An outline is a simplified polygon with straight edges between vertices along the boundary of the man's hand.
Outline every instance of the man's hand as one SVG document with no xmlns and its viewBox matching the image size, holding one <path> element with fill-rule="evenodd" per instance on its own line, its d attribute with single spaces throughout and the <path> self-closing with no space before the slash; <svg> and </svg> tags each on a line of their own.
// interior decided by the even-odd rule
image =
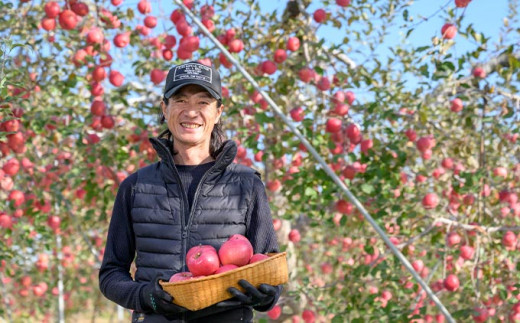
<svg viewBox="0 0 520 323">
<path fill-rule="evenodd" d="M 243 293 L 237 289 L 233 287 L 228 288 L 228 292 L 234 296 L 234 298 L 230 300 L 218 303 L 217 307 L 222 307 L 242 305 L 252 306 L 255 307 L 260 306 L 264 306 L 272 303 L 275 299 L 277 291 L 277 288 L 271 285 L 265 284 L 261 284 L 258 289 L 248 282 L 248 281 L 241 279 L 238 284 L 245 289 L 245 293 Z"/>
<path fill-rule="evenodd" d="M 164 291 L 159 283 L 160 280 L 168 280 L 158 274 L 155 279 L 145 286 L 141 291 L 140 297 L 142 302 L 148 310 L 152 311 L 152 312 L 165 315 L 170 314 L 175 314 L 182 313 L 187 311 L 187 309 L 176 304 L 172 303 L 173 297 L 165 291 Z"/>
</svg>

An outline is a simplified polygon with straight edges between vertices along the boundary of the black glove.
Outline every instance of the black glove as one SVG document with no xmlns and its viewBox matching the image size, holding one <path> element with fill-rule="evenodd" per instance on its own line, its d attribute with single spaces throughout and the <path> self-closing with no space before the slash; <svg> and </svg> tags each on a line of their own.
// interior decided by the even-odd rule
<svg viewBox="0 0 520 323">
<path fill-rule="evenodd" d="M 141 290 L 140 297 L 142 303 L 144 308 L 153 312 L 156 313 L 165 315 L 170 314 L 175 314 L 182 313 L 187 311 L 187 309 L 176 304 L 172 303 L 173 297 L 161 288 L 163 287 L 159 283 L 160 280 L 168 280 L 167 278 L 161 277 L 159 274 L 154 280 L 149 283 Z"/>
<path fill-rule="evenodd" d="M 259 285 L 258 289 L 248 282 L 248 281 L 241 279 L 238 284 L 245 289 L 245 293 L 243 293 L 237 289 L 233 287 L 228 288 L 228 292 L 234 296 L 234 298 L 228 301 L 224 301 L 217 304 L 217 306 L 221 307 L 241 305 L 253 306 L 254 307 L 261 307 L 272 304 L 275 300 L 278 290 L 275 286 L 264 284 Z"/>
</svg>

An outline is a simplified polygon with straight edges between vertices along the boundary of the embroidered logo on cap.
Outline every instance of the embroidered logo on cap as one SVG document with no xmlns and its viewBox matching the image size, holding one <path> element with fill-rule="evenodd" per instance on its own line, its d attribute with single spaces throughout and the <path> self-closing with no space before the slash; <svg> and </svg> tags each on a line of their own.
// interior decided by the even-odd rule
<svg viewBox="0 0 520 323">
<path fill-rule="evenodd" d="M 173 78 L 173 82 L 179 81 L 190 80 L 198 80 L 207 82 L 211 84 L 212 82 L 212 71 L 210 67 L 204 65 L 198 64 L 183 64 L 185 65 L 178 66 L 175 70 Z"/>
</svg>

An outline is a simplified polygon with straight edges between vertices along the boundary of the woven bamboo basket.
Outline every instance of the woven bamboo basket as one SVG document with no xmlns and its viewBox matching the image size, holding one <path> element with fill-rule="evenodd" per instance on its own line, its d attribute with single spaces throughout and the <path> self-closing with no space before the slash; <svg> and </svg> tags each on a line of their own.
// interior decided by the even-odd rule
<svg viewBox="0 0 520 323">
<path fill-rule="evenodd" d="M 231 286 L 243 291 L 245 290 L 237 283 L 241 279 L 245 279 L 256 287 L 263 283 L 273 285 L 279 285 L 288 282 L 288 271 L 286 257 L 286 252 L 278 253 L 268 254 L 269 258 L 222 273 L 184 281 L 170 283 L 162 281 L 160 283 L 164 290 L 173 296 L 175 304 L 182 306 L 192 311 L 199 310 L 220 302 L 231 298 L 233 296 L 226 290 Z"/>
</svg>

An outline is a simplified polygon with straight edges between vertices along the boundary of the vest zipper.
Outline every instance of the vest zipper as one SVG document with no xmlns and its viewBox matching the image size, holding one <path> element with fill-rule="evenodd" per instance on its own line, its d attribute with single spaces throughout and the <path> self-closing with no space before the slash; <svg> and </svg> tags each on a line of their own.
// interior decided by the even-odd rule
<svg viewBox="0 0 520 323">
<path fill-rule="evenodd" d="M 173 160 L 173 156 L 169 153 L 168 148 L 163 145 L 160 141 L 158 141 L 160 145 L 164 147 L 168 152 L 166 155 L 167 157 L 167 162 L 171 168 L 174 175 L 177 181 L 178 186 L 179 186 L 181 191 L 182 197 L 181 210 L 182 208 L 181 217 L 181 241 L 182 249 L 181 260 L 182 266 L 181 270 L 186 272 L 187 235 L 188 237 L 187 231 L 188 232 L 186 223 L 185 222 L 186 215 L 185 214 L 189 208 L 186 207 L 188 203 L 187 194 L 184 189 L 179 175 L 177 169 Z"/>
<path fill-rule="evenodd" d="M 217 166 L 217 161 L 210 169 L 206 171 L 206 172 L 201 179 L 197 186 L 195 193 L 191 210 L 189 214 L 187 227 L 188 229 L 191 225 L 194 211 L 196 209 L 195 206 L 196 206 L 201 188 L 204 184 L 205 180 L 209 173 L 211 173 L 213 169 Z M 189 234 L 189 229 L 188 232 Z"/>
</svg>

